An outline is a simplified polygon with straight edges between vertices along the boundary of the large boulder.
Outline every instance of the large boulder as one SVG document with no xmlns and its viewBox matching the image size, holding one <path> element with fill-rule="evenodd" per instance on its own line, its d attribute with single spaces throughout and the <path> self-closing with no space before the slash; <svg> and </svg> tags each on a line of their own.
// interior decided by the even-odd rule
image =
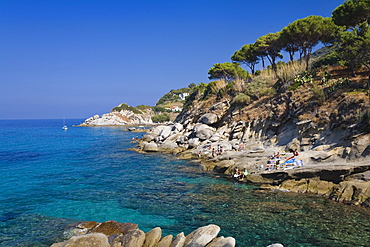
<svg viewBox="0 0 370 247">
<path fill-rule="evenodd" d="M 222 236 L 217 238 L 216 238 L 212 240 L 213 241 L 206 246 L 209 247 L 234 247 L 236 242 L 234 238 L 232 237 L 228 237 L 226 238 Z"/>
<path fill-rule="evenodd" d="M 161 140 L 163 140 L 167 138 L 171 133 L 172 130 L 172 126 L 163 126 L 162 131 L 161 129 L 160 136 Z"/>
<path fill-rule="evenodd" d="M 162 234 L 162 229 L 159 227 L 157 227 L 153 229 L 146 233 L 146 236 L 145 241 L 143 247 L 152 247 L 156 246 L 161 238 Z"/>
<path fill-rule="evenodd" d="M 124 235 L 123 236 L 121 239 L 122 246 L 129 247 L 142 247 L 144 243 L 145 239 L 145 234 L 142 230 L 136 229 L 134 230 L 133 230 Z"/>
<path fill-rule="evenodd" d="M 220 230 L 220 227 L 216 225 L 212 224 L 210 224 L 210 225 L 202 227 L 199 228 L 188 235 L 186 237 L 184 245 L 186 247 L 200 247 L 205 246 L 213 240 L 218 234 Z"/>
<path fill-rule="evenodd" d="M 189 148 L 193 148 L 197 147 L 200 143 L 199 138 L 190 138 L 188 142 Z"/>
<path fill-rule="evenodd" d="M 90 247 L 94 246 L 105 247 L 110 247 L 110 245 L 108 241 L 108 237 L 105 234 L 101 233 L 93 233 L 85 235 L 71 237 L 69 240 L 59 243 L 55 243 L 50 247 Z"/>
<path fill-rule="evenodd" d="M 171 247 L 183 247 L 185 242 L 186 237 L 185 236 L 183 232 L 182 232 L 178 234 L 173 241 L 170 246 Z"/>
<path fill-rule="evenodd" d="M 201 140 L 201 141 L 209 139 L 214 135 L 215 131 L 215 129 L 205 124 L 197 124 L 194 128 L 194 132 L 195 136 Z"/>
<path fill-rule="evenodd" d="M 159 151 L 158 145 L 156 143 L 152 142 L 148 143 L 146 143 L 143 147 L 143 151 L 148 152 L 155 152 Z"/>
<path fill-rule="evenodd" d="M 217 122 L 218 120 L 218 116 L 215 114 L 211 113 L 207 113 L 203 115 L 202 115 L 198 121 L 199 123 L 208 124 L 206 125 L 211 125 Z"/>
<path fill-rule="evenodd" d="M 173 235 L 168 235 L 164 237 L 158 242 L 159 243 L 155 246 L 158 247 L 170 247 L 171 243 L 172 243 Z"/>
<path fill-rule="evenodd" d="M 178 131 L 179 132 L 183 130 L 184 128 L 182 124 L 178 123 L 174 123 L 172 130 L 173 131 Z"/>
<path fill-rule="evenodd" d="M 360 136 L 355 139 L 351 144 L 351 151 L 349 157 L 352 159 L 362 158 L 370 155 L 370 134 L 368 134 L 366 135 Z"/>
<path fill-rule="evenodd" d="M 119 222 L 112 220 L 102 223 L 93 229 L 92 229 L 91 233 L 102 233 L 108 236 L 110 235 L 123 233 L 119 230 L 123 225 L 123 224 Z"/>
<path fill-rule="evenodd" d="M 173 149 L 178 148 L 178 146 L 176 142 L 174 141 L 168 141 L 166 140 L 165 142 L 161 143 L 158 145 L 161 150 L 167 151 L 171 151 Z"/>
</svg>

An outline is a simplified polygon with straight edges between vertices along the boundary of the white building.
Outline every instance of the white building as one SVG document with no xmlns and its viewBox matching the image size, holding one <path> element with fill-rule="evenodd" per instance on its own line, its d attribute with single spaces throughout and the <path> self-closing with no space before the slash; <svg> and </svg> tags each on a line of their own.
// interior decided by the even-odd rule
<svg viewBox="0 0 370 247">
<path fill-rule="evenodd" d="M 181 93 L 183 94 L 179 94 L 179 97 L 182 99 L 180 100 L 185 100 L 186 97 L 189 96 L 189 93 Z"/>
</svg>

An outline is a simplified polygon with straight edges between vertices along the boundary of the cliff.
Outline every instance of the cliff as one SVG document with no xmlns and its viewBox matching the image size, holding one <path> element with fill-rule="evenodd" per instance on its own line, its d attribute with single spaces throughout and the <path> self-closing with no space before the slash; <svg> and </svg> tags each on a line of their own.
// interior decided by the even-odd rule
<svg viewBox="0 0 370 247">
<path fill-rule="evenodd" d="M 151 117 L 155 115 L 155 114 L 151 107 L 144 107 L 146 106 L 138 107 L 131 107 L 124 103 L 114 108 L 113 108 L 111 112 L 101 115 L 103 116 L 96 115 L 85 120 L 80 126 L 103 126 L 126 125 L 144 125 L 153 124 Z"/>
<path fill-rule="evenodd" d="M 366 82 L 355 78 L 352 80 L 340 78 L 341 74 L 332 72 L 333 76 L 328 82 L 319 76 L 307 82 L 301 83 L 297 86 L 293 82 L 285 87 L 281 86 L 274 94 L 261 92 L 262 86 L 253 93 L 261 93 L 257 97 L 241 85 L 222 82 L 211 83 L 203 89 L 198 87 L 184 104 L 184 109 L 172 125 L 154 127 L 149 133 L 144 136 L 139 145 L 142 151 L 161 151 L 180 154 L 181 157 L 199 159 L 204 169 L 232 175 L 236 168 L 249 170 L 249 175 L 242 181 L 264 184 L 263 188 L 288 190 L 300 192 L 313 192 L 326 195 L 336 200 L 367 205 L 370 197 L 370 186 L 367 173 L 370 167 L 362 164 L 370 156 L 370 99 L 363 89 Z M 287 160 L 279 160 L 282 164 L 272 167 L 268 165 L 269 160 L 276 153 L 286 152 L 288 156 L 292 150 L 297 150 L 301 153 L 294 159 L 298 162 L 288 165 Z M 264 86 L 265 88 L 274 87 L 281 82 L 275 81 Z M 296 165 L 304 163 L 303 167 Z M 326 174 L 331 174 L 330 180 Z M 292 175 L 293 172 L 301 175 Z"/>
</svg>

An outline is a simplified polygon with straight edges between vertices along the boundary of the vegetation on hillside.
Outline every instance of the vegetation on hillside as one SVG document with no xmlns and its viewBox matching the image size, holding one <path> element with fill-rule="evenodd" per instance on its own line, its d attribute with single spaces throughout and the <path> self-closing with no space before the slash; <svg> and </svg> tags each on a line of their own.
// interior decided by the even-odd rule
<svg viewBox="0 0 370 247">
<path fill-rule="evenodd" d="M 301 99 L 309 97 L 310 101 L 304 103 L 308 105 L 306 110 L 314 112 L 320 109 L 331 115 L 331 119 L 341 119 L 348 124 L 357 124 L 370 130 L 370 104 L 369 100 L 370 90 L 370 0 L 347 0 L 333 11 L 332 17 L 310 16 L 297 20 L 275 33 L 267 34 L 257 39 L 255 43 L 244 45 L 230 57 L 233 62 L 217 63 L 208 71 L 209 79 L 217 79 L 207 84 L 201 83 L 192 88 L 191 93 L 184 103 L 185 111 L 200 102 L 210 100 L 228 100 L 234 108 L 240 110 L 261 100 L 270 101 L 282 94 L 290 92 L 301 94 Z M 348 111 L 339 112 L 333 104 L 341 104 L 349 106 Z M 283 54 L 289 54 L 288 62 L 278 61 L 283 58 Z M 262 71 L 254 69 L 258 63 L 262 63 Z M 324 47 L 314 53 L 313 49 L 320 44 Z M 246 67 L 250 72 L 245 71 L 242 66 Z M 346 102 L 339 101 L 345 97 Z M 345 113 L 349 116 L 339 116 Z"/>
<path fill-rule="evenodd" d="M 169 103 L 180 102 L 181 100 L 180 95 L 184 93 L 189 93 L 193 90 L 189 87 L 184 87 L 186 88 L 183 88 L 175 90 L 171 90 L 160 98 L 156 104 L 156 106 L 158 106 L 165 105 Z"/>
<path fill-rule="evenodd" d="M 131 111 L 136 114 L 141 114 L 145 111 L 152 108 L 151 106 L 143 105 L 139 105 L 135 107 L 127 105 L 126 103 L 123 103 L 118 106 L 113 108 L 111 111 L 112 112 L 117 111 L 115 112 L 120 112 L 122 110 L 127 110 Z"/>
</svg>

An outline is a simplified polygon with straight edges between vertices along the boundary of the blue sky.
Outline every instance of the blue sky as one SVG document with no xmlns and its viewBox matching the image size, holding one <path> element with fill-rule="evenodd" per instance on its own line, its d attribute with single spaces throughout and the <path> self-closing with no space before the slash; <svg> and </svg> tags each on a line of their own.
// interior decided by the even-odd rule
<svg viewBox="0 0 370 247">
<path fill-rule="evenodd" d="M 236 0 L 185 0 L 181 1 L 117 0 L 91 0 L 87 1 L 73 0 L 0 0 L 0 119 L 64 118 L 84 118 L 109 112 L 112 108 L 124 102 L 133 106 L 144 104 L 154 106 L 160 97 L 171 90 L 185 87 L 191 83 L 209 82 L 207 71 L 216 63 L 229 62 L 231 55 L 245 44 L 254 43 L 256 39 L 268 33 L 279 31 L 293 21 L 312 15 L 330 16 L 333 9 L 343 3 L 343 0 L 272 0 L 258 1 Z"/>
</svg>

